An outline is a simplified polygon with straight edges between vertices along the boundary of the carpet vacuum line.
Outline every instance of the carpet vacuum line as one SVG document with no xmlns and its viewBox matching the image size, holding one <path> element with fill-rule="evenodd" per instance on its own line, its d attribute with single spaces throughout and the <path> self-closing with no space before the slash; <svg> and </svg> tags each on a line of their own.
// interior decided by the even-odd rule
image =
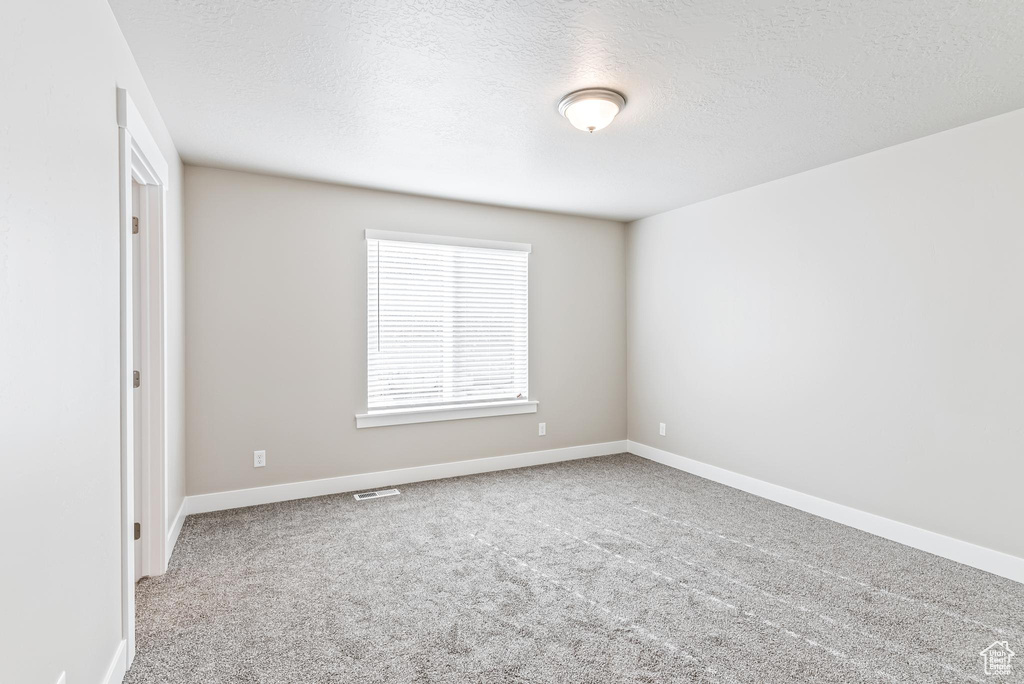
<svg viewBox="0 0 1024 684">
<path fill-rule="evenodd" d="M 891 651 L 895 651 L 909 660 L 939 668 L 955 674 L 967 680 L 985 684 L 985 680 L 969 674 L 955 667 L 937 660 L 931 660 L 919 655 L 902 645 L 843 622 L 805 606 L 796 604 L 789 600 L 753 586 L 733 577 L 716 571 L 665 551 L 660 551 L 657 547 L 614 530 L 602 526 L 603 531 L 631 543 L 652 549 L 688 566 L 746 589 L 785 606 L 790 610 L 812 616 L 832 626 L 852 632 L 876 642 Z M 589 524 L 585 521 L 565 512 L 566 516 L 580 523 Z M 552 527 L 542 521 L 537 521 L 543 525 Z M 584 544 L 588 541 L 580 539 Z M 650 566 L 640 565 L 645 568 Z M 656 575 L 660 574 L 651 570 Z"/>
<path fill-rule="evenodd" d="M 724 678 L 732 684 L 739 684 L 736 680 L 726 673 L 720 672 L 714 667 L 703 665 L 696 657 L 682 649 L 673 642 L 658 635 L 631 621 L 626 617 L 612 612 L 609 608 L 599 605 L 596 601 L 569 587 L 566 583 L 543 571 L 521 558 L 509 552 L 496 543 L 486 541 L 474 533 L 469 533 L 469 536 L 495 553 L 503 555 L 520 566 L 528 569 L 538 577 L 572 597 L 596 610 L 604 613 L 611 619 L 646 638 L 656 642 L 667 650 L 702 668 L 707 673 L 714 676 Z"/>
<path fill-rule="evenodd" d="M 745 611 L 722 599 L 694 587 L 681 580 L 652 569 L 648 566 L 603 547 L 538 519 L 538 523 L 596 549 L 629 565 L 645 570 L 660 580 L 674 585 L 678 584 L 684 590 L 704 597 L 723 606 L 739 615 L 751 618 L 780 632 L 793 639 L 802 641 L 813 648 L 821 650 L 837 660 L 852 666 L 862 671 L 867 671 L 880 676 L 889 681 L 898 682 L 898 678 L 890 674 L 854 658 L 850 655 L 827 646 L 765 618 L 749 610 Z"/>
</svg>

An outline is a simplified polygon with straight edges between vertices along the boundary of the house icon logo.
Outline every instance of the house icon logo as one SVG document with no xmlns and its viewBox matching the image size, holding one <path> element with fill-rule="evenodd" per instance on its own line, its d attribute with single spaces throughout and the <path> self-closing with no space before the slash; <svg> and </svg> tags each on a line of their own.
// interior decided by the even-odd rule
<svg viewBox="0 0 1024 684">
<path fill-rule="evenodd" d="M 1009 647 L 1007 641 L 996 641 L 979 653 L 984 660 L 984 670 L 986 675 L 1008 675 L 1012 673 L 1012 667 L 1011 660 L 1015 654 Z"/>
</svg>

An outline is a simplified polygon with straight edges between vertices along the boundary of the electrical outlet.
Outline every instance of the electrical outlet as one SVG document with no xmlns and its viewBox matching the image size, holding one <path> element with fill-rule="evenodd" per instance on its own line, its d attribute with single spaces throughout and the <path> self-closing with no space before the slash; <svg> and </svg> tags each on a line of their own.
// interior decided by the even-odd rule
<svg viewBox="0 0 1024 684">
<path fill-rule="evenodd" d="M 254 462 L 253 464 L 255 468 L 264 467 L 266 464 L 266 451 L 264 450 L 253 451 Z"/>
<path fill-rule="evenodd" d="M 659 423 L 659 433 L 662 437 L 666 435 L 666 424 L 664 423 Z"/>
<path fill-rule="evenodd" d="M 541 436 L 545 436 L 546 434 L 546 423 L 542 422 L 538 424 L 538 435 Z"/>
</svg>

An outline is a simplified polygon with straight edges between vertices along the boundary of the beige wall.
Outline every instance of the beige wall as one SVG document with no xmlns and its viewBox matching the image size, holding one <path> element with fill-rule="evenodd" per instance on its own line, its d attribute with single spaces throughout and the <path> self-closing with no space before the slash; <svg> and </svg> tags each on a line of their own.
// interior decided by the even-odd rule
<svg viewBox="0 0 1024 684">
<path fill-rule="evenodd" d="M 630 439 L 859 509 L 1023 557 L 1024 394 L 1024 114 L 1022 110 L 636 222 L 629 229 L 628 359 Z M 667 422 L 667 437 L 658 436 L 658 422 Z"/>
<path fill-rule="evenodd" d="M 107 4 L 102 0 L 5 3 L 0 21 L 0 306 L 0 537 L 0 681 L 22 684 L 53 684 L 65 669 L 68 684 L 97 684 L 102 680 L 120 641 L 120 481 L 118 132 L 115 108 L 115 87 L 125 87 L 141 111 L 169 163 L 167 271 L 170 282 L 168 318 L 170 341 L 168 433 L 173 512 L 182 502 L 184 480 L 181 245 L 181 162 Z"/>
<path fill-rule="evenodd" d="M 188 454 L 188 493 L 196 494 L 625 439 L 625 227 L 619 223 L 431 199 L 229 171 L 187 166 L 185 171 Z M 384 229 L 533 243 L 530 270 L 530 390 L 540 404 L 537 414 L 361 429 L 356 430 L 353 416 L 366 410 L 366 302 L 364 229 Z M 267 449 L 267 467 L 253 469 L 252 451 Z M 547 437 L 536 435 L 539 421 L 547 422 Z"/>
</svg>

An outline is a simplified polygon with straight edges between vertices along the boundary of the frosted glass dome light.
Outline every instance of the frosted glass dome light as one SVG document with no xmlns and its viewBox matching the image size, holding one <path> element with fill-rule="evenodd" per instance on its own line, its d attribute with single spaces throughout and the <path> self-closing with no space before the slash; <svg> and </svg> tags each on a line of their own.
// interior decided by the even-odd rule
<svg viewBox="0 0 1024 684">
<path fill-rule="evenodd" d="M 558 106 L 559 111 L 575 128 L 591 133 L 604 128 L 610 124 L 614 118 L 625 105 L 625 98 L 618 93 L 607 89 L 586 89 L 573 92 L 563 97 Z"/>
</svg>

